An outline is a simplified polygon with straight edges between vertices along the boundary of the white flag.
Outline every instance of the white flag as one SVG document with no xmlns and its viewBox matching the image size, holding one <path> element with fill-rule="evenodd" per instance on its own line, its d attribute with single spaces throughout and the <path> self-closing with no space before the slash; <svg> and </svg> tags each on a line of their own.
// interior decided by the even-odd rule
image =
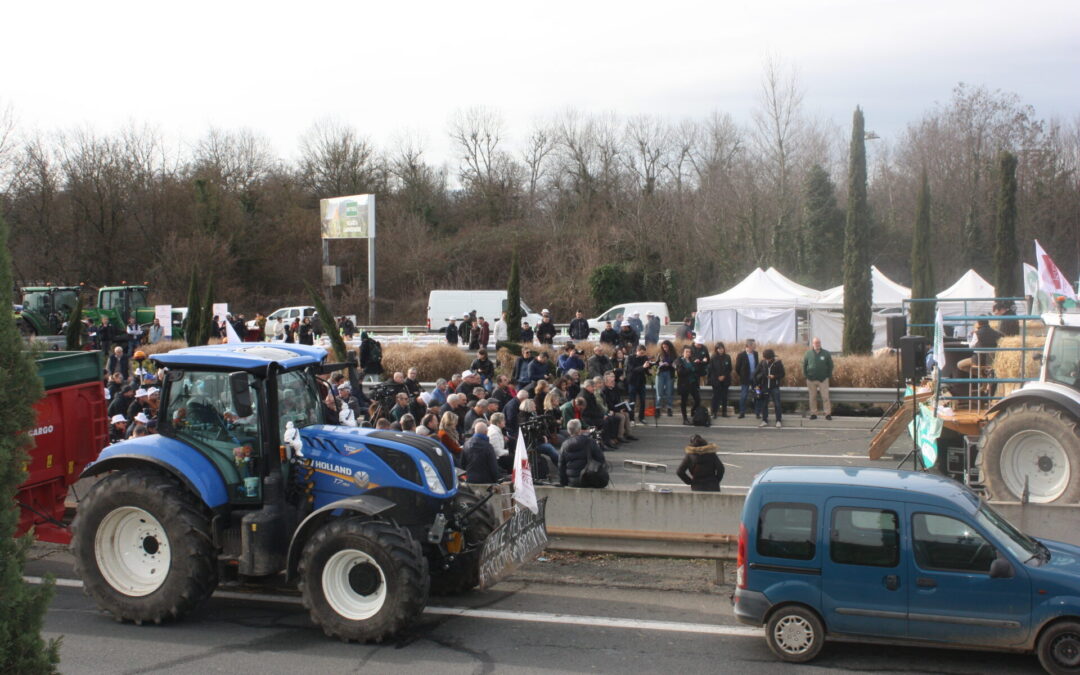
<svg viewBox="0 0 1080 675">
<path fill-rule="evenodd" d="M 1074 303 L 1078 300 L 1075 290 L 1056 265 L 1046 253 L 1037 240 L 1035 240 L 1035 249 L 1036 259 L 1041 289 L 1053 296 L 1063 296 Z"/>
<path fill-rule="evenodd" d="M 230 321 L 226 320 L 225 322 L 227 343 L 232 344 L 237 344 L 242 343 L 234 328 Z"/>
<path fill-rule="evenodd" d="M 513 499 L 527 508 L 535 514 L 538 514 L 538 506 L 523 433 L 519 431 L 515 453 L 513 473 L 513 484 L 514 490 Z"/>
<path fill-rule="evenodd" d="M 933 357 L 939 370 L 944 371 L 945 364 L 944 335 L 943 316 L 939 307 L 936 312 L 934 331 Z"/>
</svg>

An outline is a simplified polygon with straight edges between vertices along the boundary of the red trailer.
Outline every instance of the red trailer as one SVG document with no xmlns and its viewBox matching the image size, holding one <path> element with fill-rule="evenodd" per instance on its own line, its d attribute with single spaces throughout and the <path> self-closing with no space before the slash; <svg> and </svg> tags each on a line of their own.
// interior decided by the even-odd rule
<svg viewBox="0 0 1080 675">
<path fill-rule="evenodd" d="M 101 353 L 96 351 L 83 352 L 47 352 L 38 357 L 38 370 L 44 382 L 46 394 L 35 406 L 37 421 L 31 432 L 36 444 L 29 452 L 28 477 L 18 490 L 16 500 L 20 508 L 20 520 L 16 534 L 21 534 L 33 527 L 37 539 L 44 541 L 66 544 L 70 542 L 70 533 L 64 521 L 65 501 L 70 487 L 79 477 L 84 467 L 95 459 L 108 442 L 108 422 L 101 377 L 102 369 Z"/>
</svg>

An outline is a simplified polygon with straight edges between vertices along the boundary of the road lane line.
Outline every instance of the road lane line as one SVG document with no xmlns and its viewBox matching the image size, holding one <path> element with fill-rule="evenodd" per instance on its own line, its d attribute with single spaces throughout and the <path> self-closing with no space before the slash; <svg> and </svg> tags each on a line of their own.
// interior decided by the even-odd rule
<svg viewBox="0 0 1080 675">
<path fill-rule="evenodd" d="M 717 455 L 730 456 L 735 456 L 750 455 L 764 457 L 780 457 L 803 458 L 834 459 L 865 459 L 868 461 L 873 461 L 863 454 L 838 454 L 834 455 L 803 453 L 779 453 L 759 452 L 750 450 L 747 451 L 718 452 Z"/>
<path fill-rule="evenodd" d="M 653 631 L 703 634 L 742 637 L 762 637 L 763 629 L 750 626 L 692 623 L 610 617 L 577 615 L 456 607 L 429 606 L 424 609 L 425 614 L 456 617 L 523 622 Z M 244 600 L 298 605 L 302 602 L 299 596 L 252 593 L 218 590 L 213 593 L 215 598 Z M 55 582 L 56 586 L 68 588 L 83 588 L 82 580 L 58 578 Z M 43 584 L 45 579 L 34 576 L 24 576 L 23 581 L 33 584 Z"/>
</svg>

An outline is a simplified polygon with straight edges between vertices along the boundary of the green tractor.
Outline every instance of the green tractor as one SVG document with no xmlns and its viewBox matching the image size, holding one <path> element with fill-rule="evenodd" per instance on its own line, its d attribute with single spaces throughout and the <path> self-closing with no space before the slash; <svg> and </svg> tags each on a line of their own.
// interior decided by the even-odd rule
<svg viewBox="0 0 1080 675">
<path fill-rule="evenodd" d="M 22 288 L 22 299 L 20 305 L 16 306 L 14 313 L 17 325 L 22 335 L 26 337 L 56 335 L 62 332 L 63 325 L 76 305 L 82 287 L 76 286 L 36 286 Z"/>
<path fill-rule="evenodd" d="M 96 307 L 86 309 L 83 314 L 85 318 L 89 318 L 95 323 L 100 323 L 101 316 L 108 316 L 113 325 L 121 327 L 125 325 L 130 317 L 134 317 L 137 323 L 145 327 L 153 323 L 155 316 L 155 311 L 149 297 L 149 287 L 145 285 L 102 286 L 98 290 Z"/>
</svg>

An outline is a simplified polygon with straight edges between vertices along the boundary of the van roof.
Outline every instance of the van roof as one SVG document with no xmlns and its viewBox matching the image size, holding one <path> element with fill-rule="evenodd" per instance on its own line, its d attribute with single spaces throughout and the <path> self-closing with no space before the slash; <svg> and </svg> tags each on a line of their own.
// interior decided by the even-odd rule
<svg viewBox="0 0 1080 675">
<path fill-rule="evenodd" d="M 781 466 L 768 469 L 757 476 L 756 483 L 831 485 L 839 485 L 847 487 L 905 491 L 943 500 L 969 513 L 978 509 L 980 505 L 978 498 L 969 490 L 959 483 L 945 477 L 924 472 L 884 469 L 835 466 Z M 830 496 L 842 496 L 832 491 Z"/>
</svg>

